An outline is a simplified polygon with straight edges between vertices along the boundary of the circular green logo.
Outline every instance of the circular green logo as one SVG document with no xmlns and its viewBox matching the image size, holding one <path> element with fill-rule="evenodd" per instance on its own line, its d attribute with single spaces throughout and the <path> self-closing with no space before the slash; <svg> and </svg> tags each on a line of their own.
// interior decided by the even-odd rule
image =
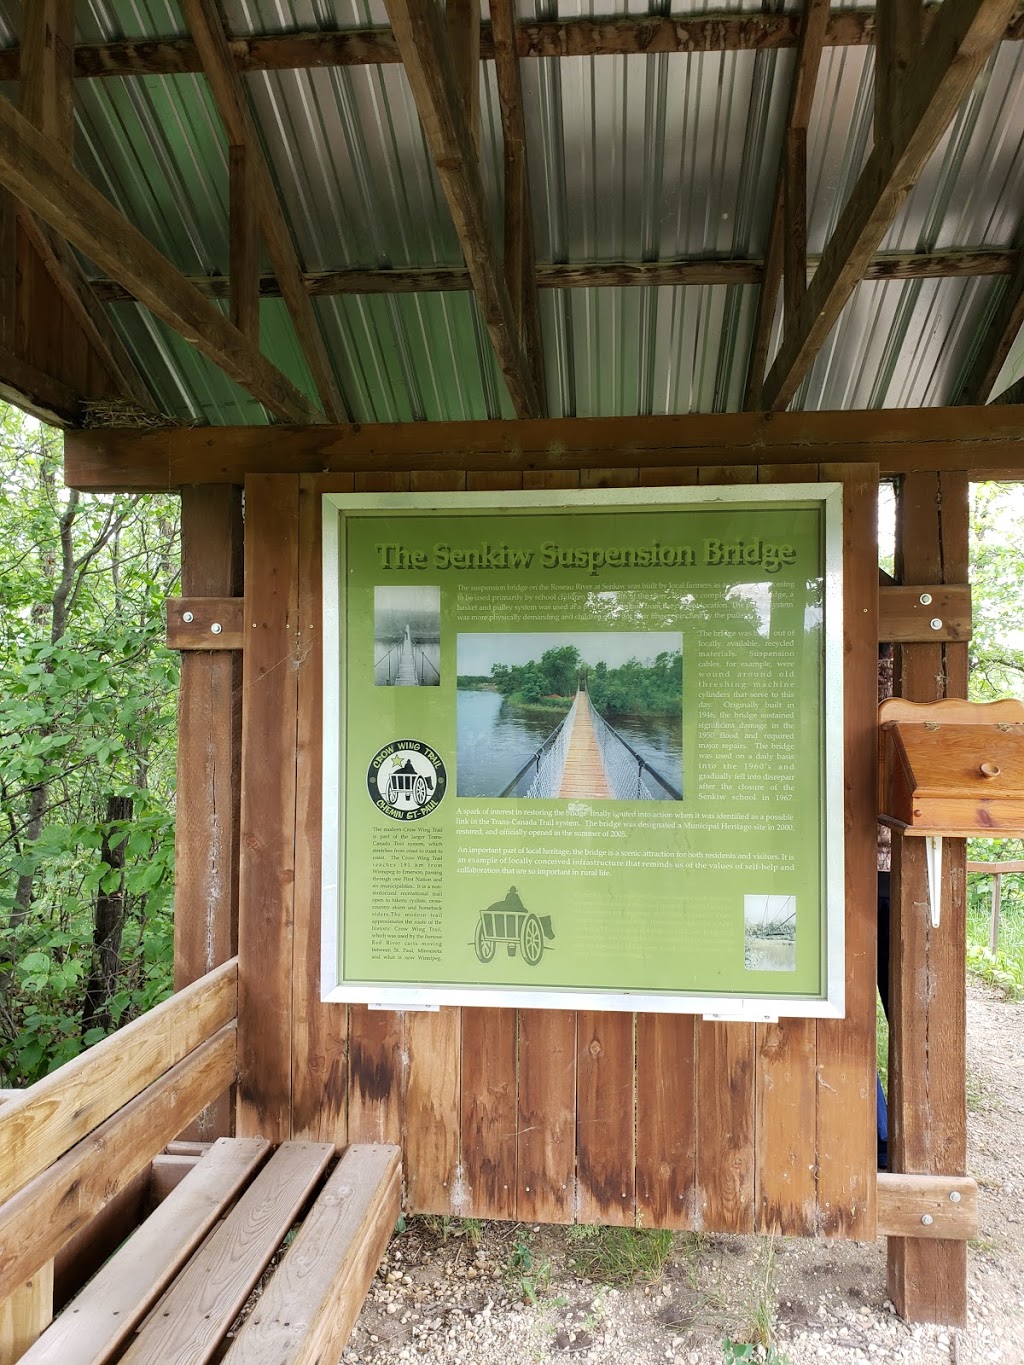
<svg viewBox="0 0 1024 1365">
<path fill-rule="evenodd" d="M 367 771 L 368 792 L 376 807 L 390 818 L 398 820 L 414 820 L 429 816 L 441 802 L 448 784 L 444 762 L 432 747 L 422 741 L 402 739 L 384 746 L 373 756 Z"/>
</svg>

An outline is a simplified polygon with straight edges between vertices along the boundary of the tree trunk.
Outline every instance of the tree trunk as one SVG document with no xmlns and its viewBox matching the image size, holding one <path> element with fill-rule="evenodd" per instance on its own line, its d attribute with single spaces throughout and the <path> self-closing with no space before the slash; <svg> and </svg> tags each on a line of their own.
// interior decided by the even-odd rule
<svg viewBox="0 0 1024 1365">
<path fill-rule="evenodd" d="M 109 1006 L 111 998 L 115 992 L 120 964 L 121 943 L 126 911 L 126 900 L 124 886 L 124 868 L 128 831 L 122 826 L 133 817 L 133 798 L 110 795 L 107 804 L 107 825 L 101 848 L 101 859 L 108 867 L 119 874 L 116 886 L 110 890 L 97 892 L 94 923 L 94 948 L 92 965 L 83 1008 L 83 1033 L 96 1026 L 109 1030 L 113 1022 Z M 121 822 L 122 828 L 114 834 L 111 826 Z"/>
</svg>

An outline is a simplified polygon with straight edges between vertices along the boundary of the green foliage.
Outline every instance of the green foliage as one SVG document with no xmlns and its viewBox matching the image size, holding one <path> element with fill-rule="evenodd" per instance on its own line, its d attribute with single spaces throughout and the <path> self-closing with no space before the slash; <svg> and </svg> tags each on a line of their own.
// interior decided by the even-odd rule
<svg viewBox="0 0 1024 1365">
<path fill-rule="evenodd" d="M 992 877 L 986 874 L 970 873 L 967 879 L 967 964 L 973 974 L 1002 990 L 1009 999 L 1024 1000 L 1024 874 L 1004 874 L 1001 878 L 1001 886 L 998 946 L 994 954 L 990 949 L 992 894 Z M 1024 840 L 970 840 L 968 859 L 989 862 L 1010 862 L 1024 859 Z"/>
<path fill-rule="evenodd" d="M 600 1283 L 621 1285 L 637 1283 L 653 1283 L 660 1278 L 672 1247 L 672 1235 L 670 1231 L 616 1226 L 578 1225 L 567 1230 L 567 1239 L 572 1249 L 571 1258 L 575 1271 Z"/>
<path fill-rule="evenodd" d="M 494 664 L 491 675 L 493 685 L 511 702 L 526 705 L 542 705 L 554 699 L 566 699 L 573 696 L 584 679 L 594 705 L 604 714 L 650 715 L 680 715 L 682 690 L 682 660 L 680 652 L 662 652 L 652 663 L 646 664 L 633 657 L 615 669 L 602 662 L 587 668 L 576 647 L 567 645 L 548 650 L 539 658 L 520 665 Z"/>
<path fill-rule="evenodd" d="M 512 1250 L 505 1265 L 505 1278 L 515 1289 L 524 1302 L 532 1304 L 549 1288 L 552 1274 L 551 1260 L 536 1256 L 530 1231 L 523 1227 L 517 1227 L 515 1233 Z"/>
<path fill-rule="evenodd" d="M 1024 632 L 1021 621 L 1021 600 L 1024 589 L 1024 565 L 1021 553 L 1024 512 L 1021 487 L 1016 484 L 985 483 L 972 485 L 970 568 L 973 622 L 970 649 L 970 696 L 975 700 L 991 700 L 1009 695 L 1024 698 Z"/>
<path fill-rule="evenodd" d="M 174 500 L 82 496 L 62 490 L 59 436 L 13 410 L 0 407 L 0 895 L 0 1085 L 25 1086 L 169 993 L 172 961 L 173 807 L 177 658 L 163 643 L 163 600 L 175 587 L 178 573 L 177 506 Z"/>
</svg>

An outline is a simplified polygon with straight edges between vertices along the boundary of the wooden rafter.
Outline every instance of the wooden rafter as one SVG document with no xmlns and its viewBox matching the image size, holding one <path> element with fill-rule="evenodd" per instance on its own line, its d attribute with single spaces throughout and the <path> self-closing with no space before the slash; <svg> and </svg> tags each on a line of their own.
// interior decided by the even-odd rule
<svg viewBox="0 0 1024 1365">
<path fill-rule="evenodd" d="M 914 66 L 913 79 L 905 84 L 892 120 L 892 137 L 875 144 L 795 317 L 787 318 L 780 348 L 764 386 L 761 405 L 774 409 L 786 408 L 865 270 L 879 242 L 995 45 L 1000 41 L 1017 0 L 946 0 Z"/>
<path fill-rule="evenodd" d="M 541 407 L 545 406 L 545 387 L 542 334 L 536 274 L 534 240 L 526 145 L 526 129 L 519 61 L 515 43 L 515 25 L 513 0 L 491 0 L 491 15 L 495 52 L 496 80 L 501 110 L 504 153 L 505 238 L 504 247 L 506 280 L 519 327 L 519 338 L 528 359 L 531 374 Z"/>
<path fill-rule="evenodd" d="M 648 16 L 519 23 L 516 28 L 516 46 L 521 58 L 691 52 L 776 50 L 797 46 L 800 28 L 799 13 L 718 11 L 694 16 Z M 333 32 L 313 31 L 231 38 L 229 44 L 232 59 L 239 73 L 262 71 L 396 63 L 401 60 L 393 35 L 386 26 Z M 185 37 L 79 45 L 75 51 L 75 75 L 84 79 L 118 76 L 198 73 L 203 69 L 196 44 Z M 828 47 L 866 46 L 875 42 L 876 10 L 866 8 L 837 11 L 829 19 L 825 42 Z M 18 75 L 18 50 L 0 49 L 0 80 L 16 80 Z M 1003 40 L 1024 40 L 1024 13 L 1009 21 Z M 493 37 L 489 23 L 481 27 L 481 57 L 486 60 L 494 56 Z M 941 6 L 934 2 L 921 7 L 925 33 Z"/>
<path fill-rule="evenodd" d="M 919 51 L 922 37 L 922 9 L 919 0 L 879 0 L 877 11 L 875 74 L 875 109 L 874 126 L 876 143 L 891 136 L 894 112 L 898 108 L 901 92 L 910 72 L 912 62 Z"/>
<path fill-rule="evenodd" d="M 651 262 L 610 262 L 537 265 L 534 269 L 539 289 L 758 284 L 763 280 L 764 262 L 759 258 L 692 258 Z M 360 269 L 308 272 L 302 277 L 310 296 L 323 297 L 347 294 L 395 294 L 470 291 L 473 283 L 466 267 L 433 266 L 407 269 Z M 872 257 L 865 273 L 866 280 L 894 280 L 986 277 L 1011 275 L 1016 269 L 1022 253 L 1011 249 L 983 248 L 937 252 L 885 252 Z M 192 276 L 190 282 L 209 298 L 229 298 L 229 276 Z M 131 301 L 134 296 L 122 284 L 102 278 L 93 284 L 97 297 L 107 303 Z M 281 291 L 274 276 L 266 275 L 260 278 L 260 297 L 278 297 Z M 814 270 L 820 258 L 808 258 L 808 268 Z"/>
<path fill-rule="evenodd" d="M 60 232 L 75 247 L 132 292 L 133 296 L 203 353 L 272 412 L 288 421 L 318 421 L 321 416 L 302 393 L 202 295 L 113 205 L 67 162 L 67 158 L 5 99 L 0 99 L 0 183 L 30 210 Z"/>
<path fill-rule="evenodd" d="M 1024 324 L 1024 253 L 1007 283 L 990 322 L 983 334 L 979 348 L 954 400 L 958 404 L 981 404 L 987 402 L 1012 347 Z"/>
<path fill-rule="evenodd" d="M 23 30 L 21 82 L 22 113 L 70 160 L 73 144 L 73 60 L 74 0 L 39 0 L 38 4 L 26 8 Z M 86 278 L 77 258 L 57 233 L 26 211 L 19 213 L 20 224 L 92 350 L 118 389 L 144 410 L 154 411 L 156 406 L 148 388 Z"/>
<path fill-rule="evenodd" d="M 806 0 L 801 26 L 800 40 L 791 90 L 787 124 L 770 223 L 764 272 L 756 314 L 745 405 L 749 410 L 759 406 L 770 341 L 784 265 L 784 230 L 787 151 L 793 139 L 808 127 L 829 14 L 829 0 Z"/>
<path fill-rule="evenodd" d="M 336 422 L 349 415 L 336 381 L 328 352 L 308 294 L 304 287 L 296 249 L 253 122 L 242 81 L 232 61 L 225 34 L 213 0 L 182 0 L 182 12 L 195 41 L 210 88 L 232 146 L 245 147 L 249 161 L 248 178 L 252 187 L 262 235 L 301 348 L 328 419 Z"/>
<path fill-rule="evenodd" d="M 260 324 L 259 315 L 260 283 L 259 262 L 259 230 L 252 170 L 253 157 L 247 146 L 231 145 L 229 149 L 230 221 L 230 256 L 229 293 L 231 322 L 245 335 L 258 345 Z"/>
<path fill-rule="evenodd" d="M 474 149 L 446 43 L 442 17 L 434 5 L 407 0 L 385 0 L 423 128 L 424 135 L 448 203 L 477 299 L 518 417 L 537 416 L 540 402 L 528 360 L 520 344 L 515 314 L 491 232 L 479 163 Z"/>
</svg>

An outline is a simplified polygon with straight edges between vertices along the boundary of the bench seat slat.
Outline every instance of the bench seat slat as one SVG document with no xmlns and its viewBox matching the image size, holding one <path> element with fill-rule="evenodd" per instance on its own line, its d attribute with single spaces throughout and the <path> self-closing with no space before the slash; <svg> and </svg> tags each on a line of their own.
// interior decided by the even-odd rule
<svg viewBox="0 0 1024 1365">
<path fill-rule="evenodd" d="M 388 1145 L 356 1145 L 348 1148 L 225 1358 L 227 1365 L 307 1365 L 339 1358 L 398 1217 L 401 1204 L 400 1148 Z"/>
<path fill-rule="evenodd" d="M 105 1359 L 133 1330 L 265 1158 L 271 1146 L 265 1139 L 223 1139 L 218 1141 L 77 1296 L 23 1357 L 20 1365 L 95 1365 Z"/>
<path fill-rule="evenodd" d="M 222 1339 L 335 1154 L 333 1143 L 284 1142 L 225 1218 L 176 1279 L 123 1357 L 124 1365 L 200 1365 L 215 1355 Z"/>
</svg>

